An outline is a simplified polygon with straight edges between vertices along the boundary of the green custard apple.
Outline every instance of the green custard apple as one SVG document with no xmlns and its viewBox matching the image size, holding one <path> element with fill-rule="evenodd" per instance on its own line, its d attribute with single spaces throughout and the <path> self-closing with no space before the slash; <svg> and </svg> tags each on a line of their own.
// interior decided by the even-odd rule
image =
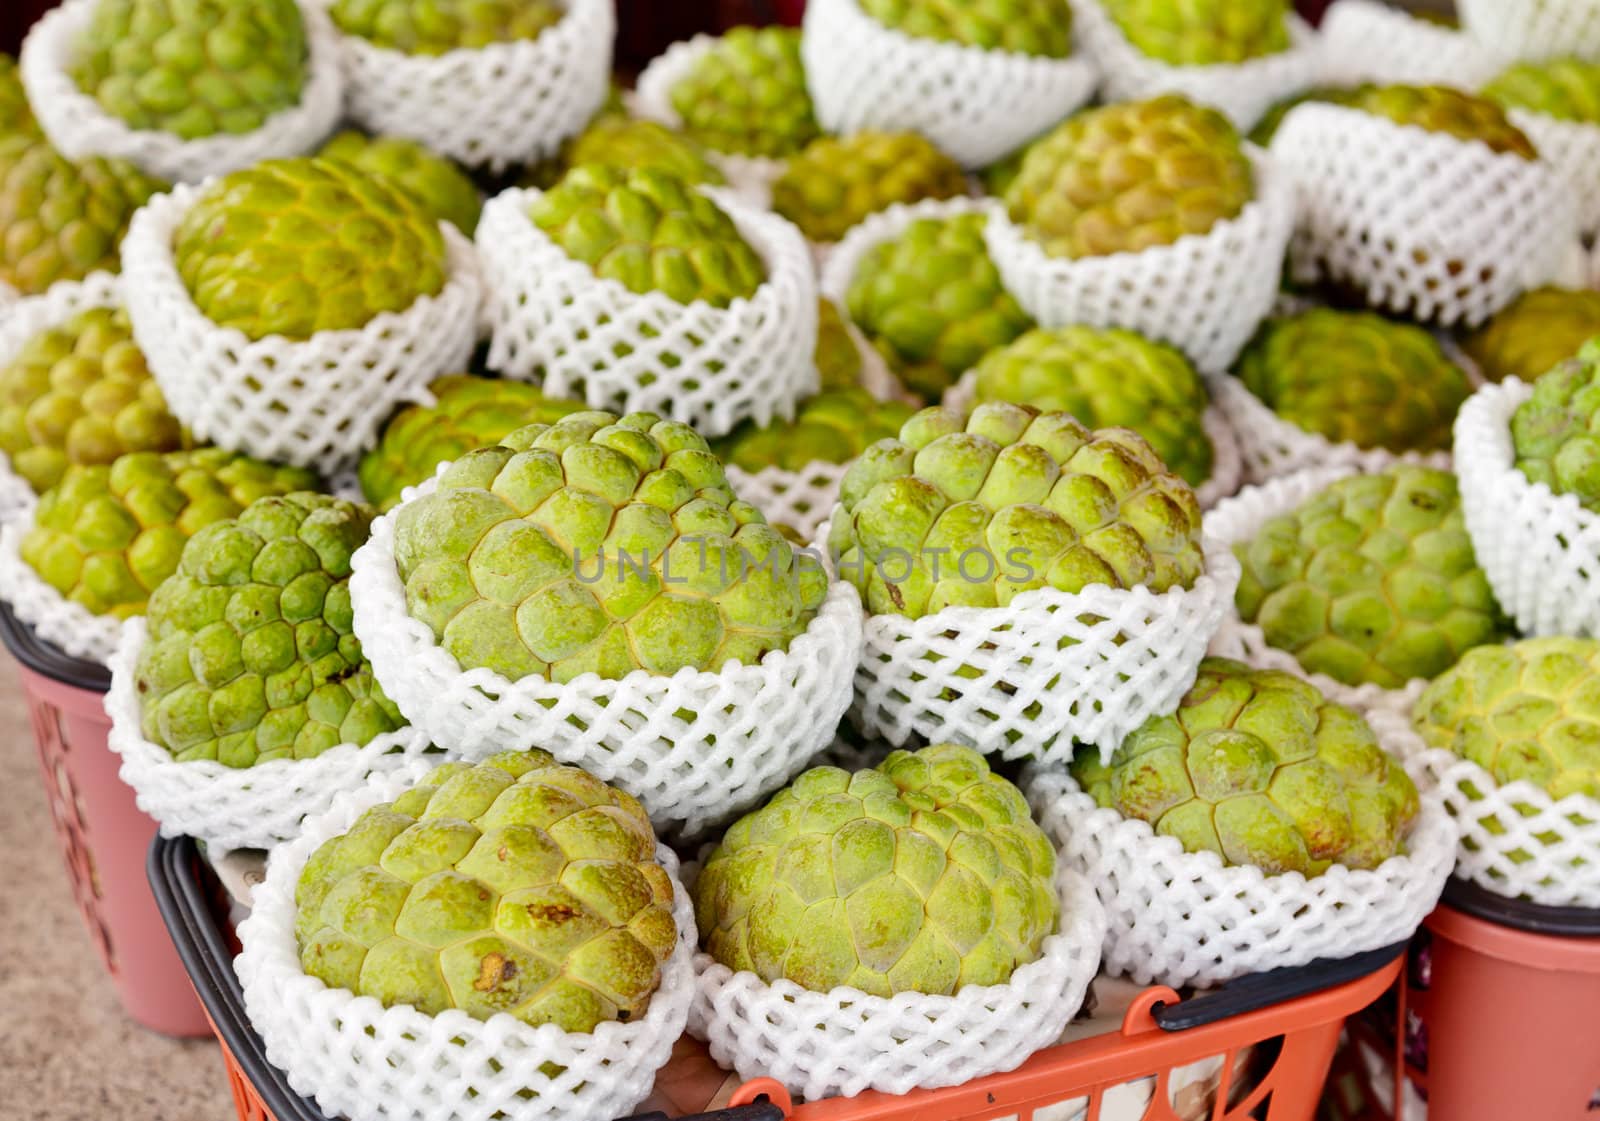
<svg viewBox="0 0 1600 1121">
<path fill-rule="evenodd" d="M 1575 356 L 1586 341 L 1600 335 L 1600 290 L 1542 287 L 1525 292 L 1463 341 L 1463 348 L 1487 380 L 1498 382 L 1512 376 L 1530 384 L 1565 360 Z"/>
<path fill-rule="evenodd" d="M 598 164 L 623 170 L 650 169 L 665 172 L 689 184 L 721 185 L 726 181 L 705 147 L 684 133 L 670 129 L 657 122 L 603 114 L 572 142 L 565 153 L 567 168 Z"/>
<path fill-rule="evenodd" d="M 1172 66 L 1203 66 L 1236 64 L 1286 51 L 1292 45 L 1287 22 L 1292 8 L 1288 0 L 1100 0 L 1105 10 L 1131 45 L 1144 55 Z"/>
<path fill-rule="evenodd" d="M 1360 110 L 1398 123 L 1452 136 L 1462 140 L 1481 142 L 1496 153 L 1511 154 L 1530 161 L 1539 158 L 1533 142 L 1510 121 L 1501 107 L 1489 99 L 1444 86 L 1391 85 L 1366 87 L 1352 94 L 1348 104 Z"/>
<path fill-rule="evenodd" d="M 864 370 L 862 355 L 837 305 L 827 298 L 820 298 L 817 341 L 814 354 L 822 391 L 849 389 L 860 385 Z"/>
<path fill-rule="evenodd" d="M 863 389 L 857 387 L 823 392 L 800 405 L 793 423 L 776 420 L 762 428 L 749 420 L 715 445 L 724 462 L 752 474 L 771 467 L 797 472 L 816 462 L 844 464 L 859 456 L 869 445 L 881 439 L 894 437 L 915 409 L 899 401 L 878 401 Z"/>
<path fill-rule="evenodd" d="M 1504 70 L 1482 88 L 1481 94 L 1505 109 L 1521 109 L 1566 121 L 1593 124 L 1600 123 L 1600 65 L 1573 57 L 1536 61 L 1518 62 Z"/>
<path fill-rule="evenodd" d="M 958 163 L 921 136 L 911 133 L 860 132 L 846 138 L 824 137 L 814 141 L 791 160 L 773 185 L 773 209 L 796 224 L 813 242 L 834 242 L 867 217 L 894 204 L 958 197 L 967 193 L 966 175 Z"/>
<path fill-rule="evenodd" d="M 460 49 L 475 50 L 499 43 L 532 40 L 560 21 L 566 12 L 563 5 L 552 0 L 333 0 L 328 11 L 341 32 L 368 40 L 378 47 L 413 55 L 436 56 Z"/>
<path fill-rule="evenodd" d="M 801 30 L 783 27 L 735 27 L 719 39 L 672 88 L 668 97 L 687 134 L 714 151 L 747 156 L 783 159 L 796 154 L 820 134 L 800 55 Z"/>
<path fill-rule="evenodd" d="M 0 53 L 0 135 L 12 133 L 23 133 L 37 137 L 41 133 L 31 109 L 16 60 L 8 54 Z"/>
<path fill-rule="evenodd" d="M 317 153 L 322 158 L 343 163 L 384 180 L 410 193 L 426 212 L 438 220 L 449 221 L 468 238 L 474 234 L 483 202 L 473 181 L 458 165 L 415 141 L 399 137 L 369 137 L 357 131 L 347 130 L 336 135 Z"/>
<path fill-rule="evenodd" d="M 1067 0 L 862 0 L 861 9 L 880 23 L 913 37 L 1033 56 L 1064 59 L 1073 52 L 1073 12 Z"/>
<path fill-rule="evenodd" d="M 1531 482 L 1546 484 L 1556 494 L 1573 494 L 1587 510 L 1600 511 L 1600 341 L 1585 344 L 1576 358 L 1560 364 L 1534 382 L 1532 395 L 1512 414 L 1511 425 L 1515 465 Z"/>
</svg>

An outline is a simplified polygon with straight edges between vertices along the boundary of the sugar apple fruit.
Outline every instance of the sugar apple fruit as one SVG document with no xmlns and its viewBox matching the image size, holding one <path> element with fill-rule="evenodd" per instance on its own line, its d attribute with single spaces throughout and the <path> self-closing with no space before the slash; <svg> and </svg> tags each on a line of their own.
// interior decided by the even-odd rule
<svg viewBox="0 0 1600 1121">
<path fill-rule="evenodd" d="M 36 136 L 40 135 L 40 129 L 33 115 L 20 75 L 16 60 L 8 54 L 0 53 L 0 134 L 21 133 Z"/>
<path fill-rule="evenodd" d="M 363 456 L 357 472 L 364 496 L 384 512 L 399 503 L 403 489 L 430 478 L 438 465 L 477 448 L 492 445 L 519 428 L 532 424 L 550 424 L 571 413 L 586 409 L 584 402 L 549 397 L 533 384 L 457 374 L 437 378 L 428 388 L 435 400 L 431 405 L 406 405 L 388 422 L 376 446 Z"/>
<path fill-rule="evenodd" d="M 150 594 L 177 569 L 185 542 L 207 525 L 236 516 L 257 498 L 315 489 L 318 480 L 309 472 L 270 464 L 214 448 L 164 453 L 142 452 L 122 456 L 109 465 L 70 466 L 59 485 L 42 495 L 35 512 L 35 524 L 20 541 L 20 556 L 48 585 L 94 614 L 126 618 L 143 614 Z"/>
<path fill-rule="evenodd" d="M 820 298 L 817 340 L 815 350 L 815 359 L 822 391 L 848 389 L 859 385 L 864 371 L 862 356 L 837 305 L 825 298 Z"/>
<path fill-rule="evenodd" d="M 1398 689 L 1414 678 L 1435 678 L 1474 646 L 1496 641 L 1504 632 L 1505 624 L 1465 529 L 1455 477 L 1446 471 L 1399 464 L 1377 474 L 1353 476 L 1337 481 L 1290 513 L 1269 519 L 1251 540 L 1234 546 L 1244 572 L 1235 598 L 1241 618 L 1261 626 L 1270 645 L 1293 654 L 1303 667 L 1349 685 L 1371 684 Z"/>
<path fill-rule="evenodd" d="M 1453 668 L 1432 682 L 1413 710 L 1415 729 L 1429 747 L 1447 749 L 1487 770 L 1498 784 L 1529 781 L 1557 800 L 1576 793 L 1600 800 L 1600 642 L 1586 638 L 1552 636 L 1472 649 Z"/>
<path fill-rule="evenodd" d="M 0 450 L 9 459 L 10 467 L 38 493 L 53 487 L 72 464 L 108 464 L 127 452 L 176 450 L 185 443 L 182 428 L 170 413 L 133 337 L 125 311 L 98 307 L 81 313 L 28 339 L 7 367 L 0 368 Z"/>
<path fill-rule="evenodd" d="M 534 39 L 561 20 L 566 10 L 554 0 L 333 0 L 328 11 L 341 31 L 370 41 L 376 46 L 412 55 L 442 55 L 457 49 L 479 49 L 497 43 Z"/>
<path fill-rule="evenodd" d="M 669 99 L 687 134 L 717 152 L 781 159 L 796 154 L 820 134 L 800 55 L 800 30 L 782 27 L 736 27 L 720 38 L 671 89 Z"/>
<path fill-rule="evenodd" d="M 1509 153 L 1530 161 L 1539 158 L 1533 142 L 1510 121 L 1501 107 L 1491 100 L 1445 86 L 1419 86 L 1391 85 L 1365 88 L 1354 93 L 1347 104 L 1364 112 L 1430 131 L 1450 135 L 1462 140 L 1481 142 L 1496 153 Z"/>
<path fill-rule="evenodd" d="M 436 219 L 450 222 L 467 237 L 474 235 L 483 202 L 473 181 L 458 165 L 415 141 L 400 137 L 369 137 L 357 131 L 347 130 L 334 136 L 318 153 L 321 158 L 342 163 L 386 181 L 411 194 L 427 213 Z"/>
<path fill-rule="evenodd" d="M 343 743 L 364 744 L 406 723 L 376 682 L 353 630 L 349 586 L 352 554 L 366 541 L 374 513 L 369 507 L 315 493 L 261 497 L 236 517 L 210 524 L 187 540 L 176 572 L 152 592 L 146 614 L 150 632 L 134 668 L 144 738 L 169 750 L 177 761 L 208 760 L 244 768 L 274 759 L 309 759 Z"/>
<path fill-rule="evenodd" d="M 236 328 L 254 340 L 276 335 L 303 340 L 320 331 L 360 328 L 383 312 L 403 312 L 420 297 L 437 295 L 447 282 L 449 266 L 440 222 L 406 190 L 338 161 L 314 158 L 269 160 L 217 179 L 200 194 L 179 222 L 173 238 L 177 269 L 200 311 L 218 325 Z"/>
<path fill-rule="evenodd" d="M 1078 753 L 1071 767 L 1075 779 L 1100 805 L 1151 824 L 1159 835 L 1176 837 L 1188 852 L 1216 852 L 1227 865 L 1257 867 L 1269 875 L 1296 873 L 1315 877 L 1337 863 L 1351 869 L 1371 869 L 1403 851 L 1407 834 L 1420 809 L 1418 791 L 1400 763 L 1386 754 L 1361 714 L 1326 699 L 1315 687 L 1290 673 L 1253 669 L 1231 660 L 1210 657 L 1201 663 L 1196 681 L 1173 715 L 1153 717 L 1125 738 L 1107 765 L 1093 749 Z"/>
<path fill-rule="evenodd" d="M 851 318 L 908 388 L 927 399 L 936 399 L 989 351 L 1010 343 L 1033 324 L 1004 286 L 984 242 L 985 215 L 975 213 L 916 220 L 897 235 L 870 248 L 861 258 L 845 296 Z"/>
<path fill-rule="evenodd" d="M 1011 217 L 1052 256 L 1074 258 L 1105 255 L 1169 244 L 1187 235 L 1208 233 L 1217 222 L 1236 217 L 1254 197 L 1254 172 L 1237 131 L 1223 114 L 1171 94 L 1149 100 L 1108 105 L 1078 113 L 1031 147 L 1005 199 Z"/>
<path fill-rule="evenodd" d="M 120 243 L 133 213 L 164 185 L 125 161 L 92 157 L 74 164 L 34 134 L 15 132 L 0 136 L 0 280 L 25 295 L 42 293 L 58 280 L 79 280 L 98 270 L 117 272 L 120 268 Z"/>
<path fill-rule="evenodd" d="M 791 159 L 772 187 L 772 208 L 798 226 L 813 242 L 834 242 L 867 217 L 894 204 L 956 197 L 967 193 L 966 175 L 958 163 L 920 135 L 907 133 L 860 132 L 846 138 L 822 137 Z"/>
<path fill-rule="evenodd" d="M 1141 437 L 1126 428 L 1090 431 L 1068 414 L 988 402 L 965 415 L 954 409 L 929 408 L 910 418 L 897 438 L 871 445 L 845 475 L 828 542 L 841 576 L 857 585 L 869 611 L 918 618 L 950 606 L 1003 607 L 1020 593 L 1049 586 L 1072 594 L 1097 583 L 1121 589 L 1144 585 L 1156 592 L 1191 585 L 1203 569 L 1200 508 L 1191 487 L 1169 471 Z"/>
<path fill-rule="evenodd" d="M 1463 348 L 1487 380 L 1498 382 L 1512 376 L 1531 383 L 1563 361 L 1576 355 L 1586 341 L 1600 335 L 1600 291 L 1544 287 L 1527 291 L 1463 341 Z"/>
<path fill-rule="evenodd" d="M 894 437 L 915 409 L 899 401 L 877 401 L 865 390 L 857 387 L 824 392 L 802 403 L 793 422 L 777 419 L 763 428 L 748 420 L 715 446 L 723 461 L 752 474 L 770 466 L 798 472 L 813 462 L 844 464 L 860 455 L 868 446 L 878 440 Z"/>
<path fill-rule="evenodd" d="M 567 167 L 600 164 L 623 170 L 648 168 L 668 173 L 687 183 L 721 185 L 726 179 L 702 145 L 684 133 L 672 130 L 654 121 L 603 114 L 572 142 L 565 154 Z"/>
<path fill-rule="evenodd" d="M 1567 121 L 1595 124 L 1600 122 L 1600 64 L 1570 57 L 1537 62 L 1517 62 L 1503 71 L 1482 88 L 1481 95 L 1506 109 L 1520 109 Z"/>
<path fill-rule="evenodd" d="M 1127 330 L 1072 326 L 1029 331 L 1007 346 L 990 352 L 976 367 L 976 394 L 979 401 L 1010 401 L 1053 412 L 1067 412 L 1092 428 L 1126 427 L 1139 433 L 1172 471 L 1195 487 L 1210 477 L 1214 450 L 1202 424 L 1208 401 L 1205 387 L 1194 367 L 1180 351 Z"/>
<path fill-rule="evenodd" d="M 1061 919 L 1053 848 L 1016 787 L 990 770 L 981 755 L 966 747 L 941 743 L 916 752 L 896 751 L 875 769 L 854 772 L 826 766 L 806 771 L 765 806 L 734 823 L 706 863 L 694 887 L 697 923 L 705 951 L 732 970 L 752 972 L 768 983 L 782 979 L 819 993 L 844 985 L 881 997 L 907 991 L 950 996 L 963 986 L 1004 984 L 1018 967 L 1037 960 Z"/>
<path fill-rule="evenodd" d="M 637 800 L 574 767 L 559 765 L 544 751 L 498 753 L 480 764 L 446 763 L 393 802 L 369 808 L 348 831 L 322 844 L 306 862 L 296 887 L 296 936 L 303 970 L 329 986 L 431 1015 L 456 1008 L 481 1021 L 503 1012 L 533 1027 L 550 1023 L 566 1031 L 588 1033 L 600 1024 L 643 1017 L 677 942 L 673 882 L 658 860 L 652 826 Z"/>
<path fill-rule="evenodd" d="M 826 594 L 826 577 L 818 563 L 806 563 L 753 507 L 732 497 L 720 462 L 692 428 L 649 415 L 579 412 L 551 424 L 521 428 L 493 447 L 468 452 L 441 477 L 436 491 L 399 507 L 394 552 L 410 615 L 428 625 L 443 648 L 466 669 L 483 666 L 514 680 L 537 675 L 562 683 L 588 671 L 612 680 L 638 669 L 668 676 L 685 667 L 715 672 L 730 660 L 753 665 L 769 652 L 784 650 L 808 625 Z"/>
<path fill-rule="evenodd" d="M 307 78 L 309 51 L 301 10 L 295 0 L 95 0 L 67 71 L 82 92 L 95 100 L 103 110 L 135 129 L 167 132 L 189 140 L 215 135 L 255 132 L 273 115 L 298 105 Z"/>
<path fill-rule="evenodd" d="M 1300 314 L 1268 319 L 1241 356 L 1235 370 L 1247 388 L 1277 414 L 1304 430 L 1364 448 L 1429 451 L 1449 449 L 1454 415 L 1472 391 L 1465 373 L 1449 359 L 1431 332 L 1370 313 L 1316 308 Z"/>
<path fill-rule="evenodd" d="M 1065 58 L 1073 52 L 1072 11 L 1066 0 L 862 0 L 861 9 L 880 23 L 914 37 L 1034 56 Z"/>
<path fill-rule="evenodd" d="M 1287 19 L 1292 8 L 1288 0 L 1101 0 L 1104 9 L 1132 46 L 1145 55 L 1173 66 L 1204 66 L 1239 63 L 1288 50 L 1291 45 Z"/>
<path fill-rule="evenodd" d="M 1532 482 L 1546 484 L 1556 494 L 1573 494 L 1586 509 L 1600 513 L 1600 340 L 1586 343 L 1577 357 L 1561 364 L 1535 381 L 1532 395 L 1515 410 L 1510 423 L 1516 467 Z"/>
<path fill-rule="evenodd" d="M 598 278 L 615 280 L 639 295 L 657 291 L 684 305 L 701 300 L 717 308 L 728 308 L 734 300 L 751 298 L 766 278 L 765 263 L 727 214 L 694 187 L 665 172 L 584 165 L 568 173 L 556 187 L 538 196 L 529 209 L 531 220 L 567 254 L 591 267 Z"/>
</svg>

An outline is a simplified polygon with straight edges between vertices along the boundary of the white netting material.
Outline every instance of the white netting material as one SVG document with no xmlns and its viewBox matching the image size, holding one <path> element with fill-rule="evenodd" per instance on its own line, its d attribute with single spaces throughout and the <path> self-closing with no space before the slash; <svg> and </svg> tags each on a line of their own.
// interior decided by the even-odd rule
<svg viewBox="0 0 1600 1121">
<path fill-rule="evenodd" d="M 267 1060 L 286 1072 L 294 1092 L 315 1097 L 324 1113 L 352 1121 L 490 1121 L 509 1116 L 525 1121 L 584 1121 L 625 1116 L 645 1098 L 685 1026 L 694 991 L 692 956 L 697 941 L 691 902 L 677 875 L 678 860 L 668 847 L 658 846 L 658 858 L 673 880 L 678 942 L 645 1015 L 634 1022 L 601 1024 L 591 1033 L 566 1033 L 552 1023 L 533 1028 L 503 1013 L 483 1022 L 453 1008 L 432 1017 L 405 1005 L 385 1009 L 376 999 L 333 988 L 302 972 L 294 928 L 296 883 L 308 858 L 323 842 L 346 831 L 365 809 L 395 799 L 432 769 L 420 760 L 408 760 L 401 770 L 378 776 L 361 789 L 337 795 L 327 813 L 308 820 L 298 838 L 273 850 L 264 881 L 253 889 L 250 917 L 238 927 L 242 950 L 235 963 L 250 1021 L 265 1043 Z M 554 1076 L 543 1073 L 550 1064 L 561 1069 Z"/>
<path fill-rule="evenodd" d="M 20 59 L 21 75 L 35 116 L 55 148 L 73 160 L 95 155 L 127 159 L 158 178 L 174 182 L 195 181 L 247 167 L 266 159 L 301 155 L 315 148 L 336 127 L 344 104 L 336 34 L 326 14 L 309 0 L 300 0 L 308 47 L 308 66 L 299 104 L 274 114 L 253 132 L 185 140 L 172 133 L 134 128 L 104 110 L 96 100 L 81 91 L 68 73 L 75 46 L 93 13 L 96 0 L 70 0 L 35 23 L 24 43 Z"/>
<path fill-rule="evenodd" d="M 1081 52 L 1060 60 L 914 37 L 882 24 L 863 12 L 857 0 L 812 0 L 805 13 L 802 56 L 819 123 L 830 133 L 848 134 L 865 130 L 910 131 L 924 135 L 967 168 L 980 168 L 999 160 L 1059 122 L 1089 99 L 1099 78 L 1092 60 Z"/>
<path fill-rule="evenodd" d="M 1507 112 L 1512 122 L 1524 131 L 1534 144 L 1543 159 L 1553 164 L 1566 179 L 1576 202 L 1579 230 L 1587 235 L 1600 229 L 1600 193 L 1593 190 L 1593 184 L 1600 181 L 1600 125 L 1562 120 L 1547 115 L 1520 109 L 1511 109 Z"/>
<path fill-rule="evenodd" d="M 814 461 L 798 472 L 778 467 L 768 467 L 750 474 L 730 464 L 726 469 L 729 484 L 737 495 L 760 510 L 771 523 L 785 525 L 795 530 L 803 541 L 815 541 L 838 499 L 839 484 L 851 465 Z"/>
<path fill-rule="evenodd" d="M 1288 113 L 1270 148 L 1282 171 L 1299 185 L 1301 214 L 1295 255 L 1364 290 L 1372 304 L 1446 325 L 1476 326 L 1528 288 L 1546 282 L 1556 274 L 1577 237 L 1575 204 L 1571 189 L 1554 164 L 1491 151 L 1486 145 L 1394 122 L 1355 109 L 1323 103 L 1305 103 Z"/>
<path fill-rule="evenodd" d="M 657 291 L 638 295 L 612 279 L 598 279 L 590 267 L 568 255 L 527 216 L 538 191 L 510 189 L 488 202 L 476 233 L 494 326 L 488 365 L 509 377 L 539 381 L 550 395 L 584 398 L 591 407 L 653 412 L 692 425 L 709 439 L 726 434 L 746 418 L 764 426 L 776 416 L 792 420 L 797 402 L 818 390 L 814 358 L 818 313 L 816 283 L 807 243 L 796 228 L 777 215 L 756 210 L 724 191 L 708 191 L 763 259 L 769 275 L 753 295 L 720 310 L 700 300 L 686 306 Z"/>
<path fill-rule="evenodd" d="M 201 440 L 270 461 L 315 468 L 327 476 L 350 464 L 376 442 L 380 428 L 401 404 L 421 401 L 428 384 L 441 374 L 464 367 L 474 348 L 481 283 L 470 243 L 448 223 L 441 223 L 449 256 L 449 275 L 439 295 L 420 297 L 402 313 L 382 312 L 360 328 L 320 332 L 305 341 L 272 336 L 253 341 L 240 330 L 215 324 L 198 308 L 180 276 L 173 250 L 174 231 L 204 187 L 179 185 L 171 194 L 156 196 L 134 216 L 122 251 L 126 298 L 134 334 L 172 412 Z"/>
<path fill-rule="evenodd" d="M 609 86 L 616 21 L 613 0 L 566 0 L 562 19 L 533 39 L 490 44 L 478 49 L 456 49 L 439 56 L 411 55 L 381 47 L 354 35 L 338 36 L 351 118 L 374 134 L 405 136 L 471 167 L 485 167 L 494 174 L 555 155 L 565 140 L 580 133 L 605 101 Z"/>
<path fill-rule="evenodd" d="M 1573 55 L 1600 62 L 1600 8 L 1591 0 L 1526 0 L 1519 2 L 1504 0 L 1458 0 L 1457 7 L 1463 27 L 1489 51 L 1508 59 L 1542 59 Z"/>
<path fill-rule="evenodd" d="M 1352 86 L 1367 82 L 1426 85 L 1441 84 L 1473 90 L 1493 76 L 1503 64 L 1465 33 L 1421 20 L 1400 9 L 1376 0 L 1339 0 L 1329 8 L 1319 27 L 1323 85 Z"/>
<path fill-rule="evenodd" d="M 437 643 L 429 626 L 410 617 L 394 557 L 393 512 L 374 521 L 370 540 L 355 554 L 350 584 L 356 633 L 386 693 L 414 725 L 454 756 L 474 761 L 497 751 L 538 747 L 635 795 L 662 831 L 687 836 L 750 806 L 788 781 L 828 744 L 851 699 L 851 682 L 861 644 L 861 611 L 855 589 L 836 582 L 810 626 L 783 652 L 769 653 L 760 664 L 730 664 L 717 673 L 685 669 L 668 677 L 639 670 L 615 681 L 588 674 L 562 685 L 531 676 L 514 682 L 486 668 L 466 670 Z M 407 497 L 429 493 L 435 481 L 430 480 Z"/>
<path fill-rule="evenodd" d="M 1208 538 L 1205 543 L 1206 569 L 1191 589 L 1173 588 L 1159 595 L 1142 586 L 1124 590 L 1096 584 L 1074 595 L 1047 588 L 1024 593 L 1002 608 L 953 607 L 916 619 L 894 614 L 868 615 L 851 719 L 862 732 L 900 748 L 917 736 L 929 741 L 965 743 L 987 754 L 1066 763 L 1077 743 L 1094 744 L 1107 759 L 1124 736 L 1154 714 L 1170 712 L 1193 683 L 1199 663 L 1231 604 L 1241 571 L 1233 554 Z"/>
<path fill-rule="evenodd" d="M 4 599 L 19 620 L 33 629 L 37 637 L 71 656 L 105 664 L 114 652 L 119 638 L 121 621 L 113 616 L 93 614 L 82 606 L 64 597 L 20 557 L 21 541 L 34 527 L 34 508 L 28 508 L 8 522 L 0 523 L 0 599 Z"/>
<path fill-rule="evenodd" d="M 1276 301 L 1282 264 L 1295 222 L 1294 181 L 1265 154 L 1251 147 L 1257 194 L 1237 217 L 1217 222 L 1205 235 L 1187 235 L 1173 244 L 1106 256 L 1075 259 L 1051 257 L 993 202 L 985 238 L 1006 286 L 1042 326 L 1061 326 L 1076 323 L 1133 330 L 1183 349 L 1203 373 L 1215 374 L 1228 368 Z"/>
<path fill-rule="evenodd" d="M 1056 1042 L 1081 1005 L 1098 968 L 1106 918 L 1091 886 L 1076 872 L 1062 866 L 1057 875 L 1062 928 L 1044 941 L 1040 959 L 1016 969 L 1007 984 L 963 987 L 950 997 L 905 992 L 885 999 L 843 985 L 826 993 L 809 991 L 789 981 L 764 982 L 751 972 L 734 972 L 702 952 L 694 956 L 697 984 L 689 1022 L 690 1032 L 708 1043 L 713 1059 L 746 1080 L 770 1076 L 809 1101 L 835 1095 L 849 1097 L 870 1090 L 891 1094 L 956 1085 L 987 1075 L 1013 1070 L 1034 1052 Z"/>
<path fill-rule="evenodd" d="M 1484 768 L 1445 749 L 1430 749 L 1404 718 L 1393 716 L 1373 725 L 1424 784 L 1435 792 L 1455 822 L 1459 838 L 1455 861 L 1455 874 L 1501 896 L 1525 898 L 1549 906 L 1600 908 L 1600 800 L 1577 793 L 1558 800 L 1536 784 L 1524 780 L 1502 785 Z"/>
<path fill-rule="evenodd" d="M 1316 33 L 1300 18 L 1289 15 L 1290 49 L 1240 63 L 1203 66 L 1174 66 L 1146 56 L 1127 40 L 1098 0 L 1071 0 L 1076 30 L 1087 53 L 1094 58 L 1103 75 L 1103 92 L 1105 101 L 1138 100 L 1169 92 L 1183 94 L 1194 101 L 1219 108 L 1241 129 L 1250 129 L 1275 103 L 1315 85 L 1320 74 L 1320 56 Z"/>
<path fill-rule="evenodd" d="M 135 791 L 138 808 L 156 820 L 164 837 L 190 836 L 221 849 L 270 848 L 299 834 L 302 819 L 326 812 L 336 794 L 361 787 L 375 773 L 390 770 L 431 747 L 427 738 L 413 727 L 379 736 L 365 745 L 340 744 L 309 760 L 269 760 L 244 769 L 205 760 L 178 762 L 168 750 L 146 739 L 141 728 L 141 706 L 135 677 L 138 658 L 147 638 L 144 618 L 129 619 L 123 626 L 121 640 L 109 664 L 113 679 L 104 706 L 113 723 L 108 737 L 109 749 L 121 757 L 120 778 Z"/>
<path fill-rule="evenodd" d="M 1310 879 L 1299 873 L 1268 875 L 1255 866 L 1226 866 L 1214 851 L 1186 852 L 1177 838 L 1157 835 L 1149 824 L 1100 806 L 1063 771 L 1036 768 L 1023 781 L 1036 816 L 1058 846 L 1065 864 L 1077 869 L 1093 884 L 1107 913 L 1104 969 L 1143 984 L 1212 986 L 1252 973 L 1328 958 L 1342 958 L 1407 940 L 1434 906 L 1455 863 L 1456 834 L 1450 818 L 1436 798 L 1425 793 L 1403 853 L 1368 871 L 1337 865 Z"/>
</svg>

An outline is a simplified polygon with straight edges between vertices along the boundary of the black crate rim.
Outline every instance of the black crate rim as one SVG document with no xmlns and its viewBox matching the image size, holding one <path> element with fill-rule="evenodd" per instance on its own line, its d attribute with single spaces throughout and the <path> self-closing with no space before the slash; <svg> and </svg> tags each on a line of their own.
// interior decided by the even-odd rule
<svg viewBox="0 0 1600 1121">
<path fill-rule="evenodd" d="M 1453 877 L 1447 883 L 1442 896 L 1443 903 L 1471 917 L 1524 932 L 1548 936 L 1574 938 L 1600 938 L 1600 909 L 1577 907 L 1556 907 L 1496 894 L 1472 882 Z"/>
<path fill-rule="evenodd" d="M 9 603 L 0 599 L 0 639 L 15 658 L 30 671 L 65 685 L 91 692 L 104 693 L 109 692 L 111 676 L 109 669 L 97 662 L 72 656 L 40 638 L 28 624 L 17 618 Z"/>
</svg>

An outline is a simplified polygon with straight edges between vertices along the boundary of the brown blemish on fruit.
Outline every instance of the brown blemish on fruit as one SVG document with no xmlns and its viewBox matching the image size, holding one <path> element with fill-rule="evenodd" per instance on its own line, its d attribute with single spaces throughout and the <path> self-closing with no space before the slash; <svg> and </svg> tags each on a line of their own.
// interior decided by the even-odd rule
<svg viewBox="0 0 1600 1121">
<path fill-rule="evenodd" d="M 493 992 L 504 982 L 508 982 L 517 976 L 518 970 L 517 965 L 498 952 L 491 952 L 481 959 L 479 976 L 473 983 L 474 990 L 482 993 Z"/>
</svg>

